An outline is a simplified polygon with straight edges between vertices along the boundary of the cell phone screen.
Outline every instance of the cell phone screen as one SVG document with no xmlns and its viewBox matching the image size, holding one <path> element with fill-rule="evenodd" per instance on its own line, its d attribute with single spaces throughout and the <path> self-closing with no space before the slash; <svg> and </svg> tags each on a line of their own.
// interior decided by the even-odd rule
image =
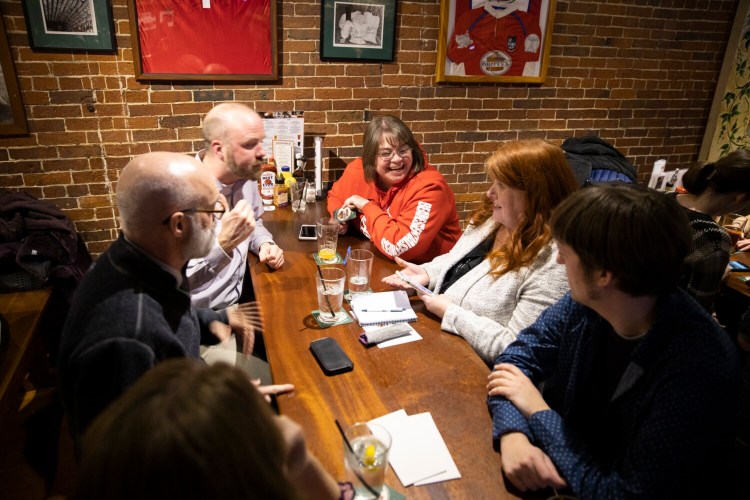
<svg viewBox="0 0 750 500">
<path fill-rule="evenodd" d="M 316 226 L 312 225 L 302 225 L 300 229 L 299 239 L 314 240 L 316 239 Z"/>
<path fill-rule="evenodd" d="M 736 261 L 731 261 L 730 260 L 729 265 L 732 269 L 732 270 L 739 271 L 750 271 L 750 267 L 740 262 Z"/>
</svg>

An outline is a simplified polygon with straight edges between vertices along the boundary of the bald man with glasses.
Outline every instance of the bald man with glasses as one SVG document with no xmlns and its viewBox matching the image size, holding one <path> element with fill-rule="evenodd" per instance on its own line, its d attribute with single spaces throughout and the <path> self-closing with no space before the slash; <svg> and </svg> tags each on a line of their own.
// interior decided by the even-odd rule
<svg viewBox="0 0 750 500">
<path fill-rule="evenodd" d="M 200 344 L 214 344 L 229 337 L 231 331 L 245 335 L 251 328 L 243 311 L 200 309 L 192 307 L 185 267 L 189 259 L 203 257 L 215 242 L 215 219 L 223 217 L 224 208 L 215 181 L 197 159 L 175 153 L 155 152 L 136 157 L 123 170 L 117 184 L 117 201 L 122 232 L 117 240 L 98 258 L 77 289 L 62 333 L 59 361 L 59 376 L 63 401 L 73 435 L 79 437 L 94 417 L 152 367 L 165 359 L 183 357 L 198 358 Z M 266 393 L 282 392 L 292 387 L 265 388 Z"/>
</svg>

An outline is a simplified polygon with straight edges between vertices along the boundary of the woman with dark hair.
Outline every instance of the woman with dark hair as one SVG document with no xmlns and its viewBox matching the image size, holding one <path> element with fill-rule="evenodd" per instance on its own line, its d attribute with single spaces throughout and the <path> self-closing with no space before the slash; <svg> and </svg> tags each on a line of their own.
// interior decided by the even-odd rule
<svg viewBox="0 0 750 500">
<path fill-rule="evenodd" d="M 548 223 L 553 209 L 577 188 L 577 183 L 561 149 L 541 140 L 525 140 L 506 142 L 484 163 L 492 183 L 483 206 L 470 220 L 468 229 L 450 252 L 420 266 L 396 259 L 411 279 L 434 290 L 435 295 L 419 294 L 428 309 L 442 319 L 442 329 L 465 338 L 489 365 L 515 339 L 520 330 L 531 324 L 543 310 L 557 301 L 568 290 L 565 268 L 556 262 L 557 249 L 552 239 Z M 383 279 L 391 286 L 407 289 L 407 285 L 394 274 Z"/>
<path fill-rule="evenodd" d="M 285 417 L 275 416 L 261 395 L 242 372 L 226 364 L 207 365 L 195 360 L 175 359 L 162 362 L 146 374 L 97 418 L 84 435 L 81 452 L 80 483 L 76 499 L 114 500 L 179 498 L 184 499 L 258 499 L 339 498 L 340 492 L 337 483 L 324 471 L 316 458 L 308 454 L 300 427 Z"/>
<path fill-rule="evenodd" d="M 340 225 L 340 233 L 345 233 L 350 225 L 355 226 L 385 255 L 391 259 L 399 257 L 417 262 L 424 262 L 449 251 L 461 235 L 461 231 L 452 191 L 436 168 L 428 163 L 426 155 L 410 130 L 401 120 L 392 116 L 375 116 L 364 133 L 363 156 L 348 164 L 343 175 L 332 187 L 328 194 L 328 209 L 331 214 L 339 208 L 346 207 L 358 210 L 358 218 Z"/>
<path fill-rule="evenodd" d="M 732 248 L 731 239 L 727 232 L 714 220 L 718 217 L 730 213 L 746 213 L 750 207 L 750 150 L 737 150 L 714 162 L 691 166 L 683 176 L 683 185 L 688 193 L 676 195 L 677 201 L 686 209 L 693 233 L 693 240 L 691 252 L 685 260 L 685 268 L 680 283 L 683 288 L 711 313 L 713 309 L 713 303 L 726 270 Z"/>
</svg>

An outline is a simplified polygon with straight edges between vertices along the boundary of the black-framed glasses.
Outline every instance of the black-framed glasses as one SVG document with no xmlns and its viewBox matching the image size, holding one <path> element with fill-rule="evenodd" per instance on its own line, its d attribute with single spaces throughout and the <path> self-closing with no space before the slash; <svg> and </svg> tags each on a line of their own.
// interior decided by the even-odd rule
<svg viewBox="0 0 750 500">
<path fill-rule="evenodd" d="M 394 155 L 398 155 L 402 159 L 406 157 L 412 150 L 412 147 L 407 146 L 398 150 L 388 151 L 380 151 L 377 155 L 381 160 L 388 161 L 392 159 Z"/>
<path fill-rule="evenodd" d="M 173 215 L 178 212 L 187 213 L 193 212 L 194 213 L 208 213 L 212 214 L 215 220 L 220 220 L 223 216 L 226 211 L 226 208 L 221 201 L 217 201 L 214 206 L 214 210 L 200 209 L 195 209 L 191 208 L 180 210 L 174 212 L 164 219 L 163 224 L 167 224 L 172 216 Z"/>
</svg>

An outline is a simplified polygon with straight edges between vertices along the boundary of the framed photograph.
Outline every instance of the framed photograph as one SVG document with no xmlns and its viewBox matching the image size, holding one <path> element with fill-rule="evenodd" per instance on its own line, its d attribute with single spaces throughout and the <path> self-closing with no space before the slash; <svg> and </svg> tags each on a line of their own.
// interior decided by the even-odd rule
<svg viewBox="0 0 750 500">
<path fill-rule="evenodd" d="M 440 24 L 436 70 L 436 82 L 517 82 L 542 83 L 546 80 L 556 0 L 441 0 Z"/>
<path fill-rule="evenodd" d="M 114 27 L 110 0 L 22 0 L 30 46 L 32 50 L 45 51 L 68 51 L 111 52 L 116 49 Z"/>
<path fill-rule="evenodd" d="M 278 80 L 277 48 L 277 0 L 249 0 L 237 1 L 215 0 L 128 0 L 136 80 L 244 81 Z"/>
<path fill-rule="evenodd" d="M 28 134 L 28 129 L 24 107 L 22 101 L 12 56 L 2 16 L 0 16 L 0 136 Z"/>
<path fill-rule="evenodd" d="M 320 60 L 392 61 L 395 57 L 395 36 L 397 1 L 393 0 L 322 0 L 321 13 Z"/>
</svg>

